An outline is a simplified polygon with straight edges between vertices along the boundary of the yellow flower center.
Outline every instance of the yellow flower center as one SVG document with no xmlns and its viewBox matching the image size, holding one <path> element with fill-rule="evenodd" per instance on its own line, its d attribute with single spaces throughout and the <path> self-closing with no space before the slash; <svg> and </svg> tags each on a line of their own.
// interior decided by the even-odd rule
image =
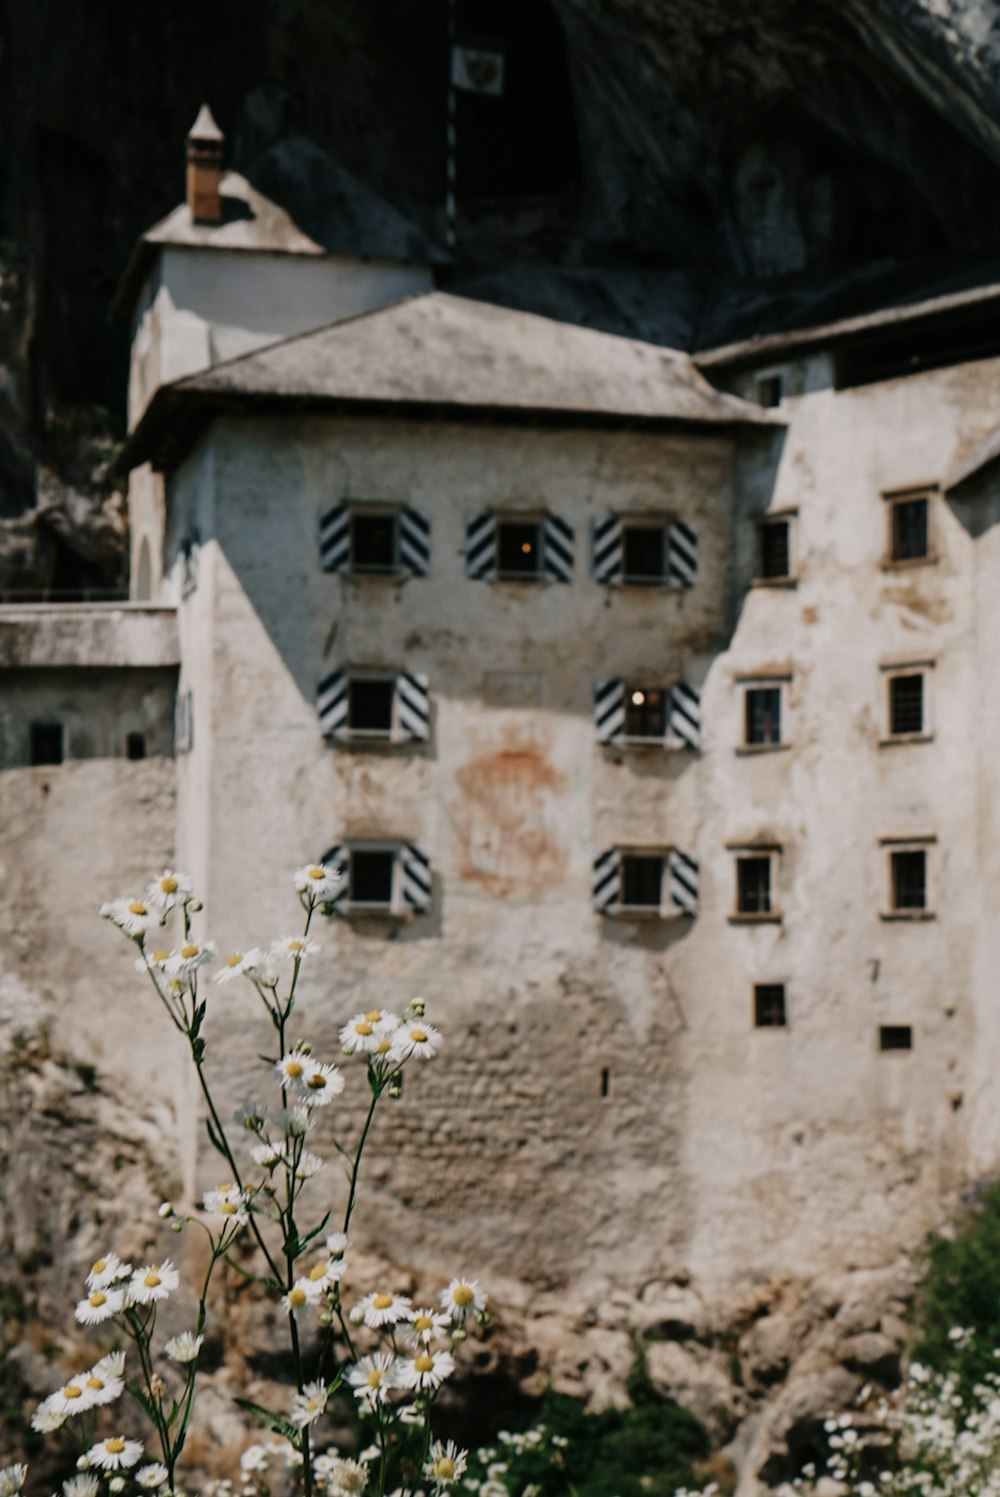
<svg viewBox="0 0 1000 1497">
<path fill-rule="evenodd" d="M 307 1082 L 308 1087 L 313 1090 L 319 1090 L 324 1089 L 327 1084 L 327 1078 L 321 1072 L 317 1072 L 310 1077 Z"/>
<path fill-rule="evenodd" d="M 77 1399 L 82 1396 L 82 1390 L 76 1385 L 70 1384 L 65 1387 L 63 1391 L 64 1398 L 71 1400 Z"/>
<path fill-rule="evenodd" d="M 103 1390 L 106 1386 L 104 1382 L 101 1378 L 94 1376 L 90 1376 L 87 1380 L 86 1387 L 97 1390 Z"/>
<path fill-rule="evenodd" d="M 324 1263 L 316 1263 L 309 1272 L 310 1281 L 317 1282 L 327 1278 L 327 1265 Z"/>
<path fill-rule="evenodd" d="M 93 1308 L 98 1308 L 104 1305 L 107 1301 L 107 1297 L 103 1292 L 96 1291 L 89 1296 L 89 1303 Z"/>
<path fill-rule="evenodd" d="M 456 1465 L 453 1459 L 446 1456 L 441 1456 L 433 1463 L 432 1473 L 438 1481 L 449 1481 L 455 1478 L 456 1471 Z"/>
<path fill-rule="evenodd" d="M 227 1182 L 216 1187 L 218 1193 L 224 1195 L 231 1192 L 235 1189 L 235 1185 L 231 1182 Z"/>
<path fill-rule="evenodd" d="M 357 1023 L 354 1027 L 356 1035 L 367 1036 L 373 1034 L 373 1025 L 365 1019 Z"/>
<path fill-rule="evenodd" d="M 423 1043 L 427 1041 L 428 1037 L 427 1032 L 422 1029 L 410 1029 L 410 1039 L 416 1043 Z"/>
<path fill-rule="evenodd" d="M 239 965 L 243 959 L 243 954 L 239 952 L 234 952 L 228 957 L 226 965 L 230 968 L 233 968 Z"/>
<path fill-rule="evenodd" d="M 422 1315 L 417 1317 L 414 1323 L 416 1330 L 423 1332 L 428 1331 L 433 1329 L 433 1322 L 430 1316 Z"/>
<path fill-rule="evenodd" d="M 365 1019 L 371 1023 L 378 1023 L 382 1018 L 382 1011 L 378 1010 L 372 1010 L 365 1013 Z"/>
<path fill-rule="evenodd" d="M 105 1449 L 110 1454 L 120 1454 L 124 1452 L 125 1448 L 125 1440 L 120 1437 L 113 1437 L 105 1441 Z"/>
<path fill-rule="evenodd" d="M 104 1259 L 98 1259 L 93 1264 L 91 1270 L 92 1274 L 98 1274 L 104 1272 L 107 1267 L 107 1261 Z"/>
<path fill-rule="evenodd" d="M 155 962 L 162 962 L 167 960 L 169 956 L 169 951 L 162 949 L 154 952 L 151 959 Z"/>
<path fill-rule="evenodd" d="M 286 1065 L 286 1073 L 289 1078 L 296 1079 L 302 1076 L 304 1069 L 303 1065 L 298 1060 L 289 1060 Z"/>
<path fill-rule="evenodd" d="M 376 1048 L 376 1054 L 384 1054 L 391 1050 L 392 1046 L 391 1040 L 388 1036 L 384 1036 L 379 1042 Z"/>
<path fill-rule="evenodd" d="M 195 944 L 189 944 L 181 948 L 181 956 L 185 959 L 192 959 L 200 954 L 200 947 Z"/>
<path fill-rule="evenodd" d="M 381 1386 L 383 1381 L 383 1374 L 381 1370 L 374 1368 L 369 1371 L 367 1375 L 367 1385 L 373 1388 L 377 1388 Z"/>
<path fill-rule="evenodd" d="M 428 1354 L 424 1353 L 414 1359 L 414 1367 L 417 1372 L 423 1374 L 433 1371 L 434 1365 L 433 1357 Z"/>
<path fill-rule="evenodd" d="M 220 1214 L 233 1215 L 237 1213 L 238 1209 L 237 1203 L 227 1200 L 222 1203 L 220 1207 Z"/>
<path fill-rule="evenodd" d="M 288 1300 L 291 1307 L 296 1309 L 301 1308 L 306 1304 L 307 1297 L 305 1291 L 300 1288 L 293 1288 L 289 1293 Z"/>
<path fill-rule="evenodd" d="M 128 906 L 130 913 L 139 916 L 144 916 L 148 914 L 148 910 L 145 904 L 139 901 L 132 901 Z"/>
<path fill-rule="evenodd" d="M 159 1275 L 155 1271 L 150 1271 L 145 1276 L 143 1282 L 145 1287 L 152 1288 L 159 1287 L 162 1281 Z"/>
<path fill-rule="evenodd" d="M 315 866 L 308 869 L 308 874 L 309 878 L 318 881 L 324 879 L 326 875 L 326 871 L 323 867 Z"/>
<path fill-rule="evenodd" d="M 463 1284 L 458 1286 L 453 1293 L 453 1299 L 455 1304 L 463 1307 L 468 1305 L 474 1301 L 474 1291 L 468 1286 Z"/>
<path fill-rule="evenodd" d="M 288 950 L 295 952 L 304 950 L 305 944 L 302 940 L 297 939 L 293 939 L 288 942 Z"/>
<path fill-rule="evenodd" d="M 392 1304 L 393 1298 L 391 1294 L 382 1293 L 376 1295 L 372 1301 L 372 1307 L 377 1310 L 383 1310 L 389 1308 Z"/>
<path fill-rule="evenodd" d="M 171 876 L 167 876 L 161 879 L 159 887 L 163 893 L 170 894 L 176 892 L 178 888 L 178 883 L 177 879 Z"/>
</svg>

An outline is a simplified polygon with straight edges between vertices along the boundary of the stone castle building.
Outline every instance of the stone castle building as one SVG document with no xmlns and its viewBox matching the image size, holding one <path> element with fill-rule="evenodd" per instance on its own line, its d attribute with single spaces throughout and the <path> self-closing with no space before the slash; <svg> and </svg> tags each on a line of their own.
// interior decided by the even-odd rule
<svg viewBox="0 0 1000 1497">
<path fill-rule="evenodd" d="M 97 905 L 167 863 L 190 870 L 205 901 L 205 931 L 225 950 L 272 938 L 295 913 L 287 871 L 322 856 L 344 868 L 344 886 L 302 1001 L 302 1030 L 326 1053 L 350 1011 L 424 994 L 448 1049 L 388 1116 L 367 1230 L 430 1265 L 462 1262 L 491 1279 L 604 1291 L 682 1272 L 710 1284 L 884 1262 L 938 1221 L 946 1192 L 994 1168 L 1000 1137 L 993 1078 L 999 1046 L 996 808 L 1000 688 L 992 665 L 1000 606 L 1000 447 L 996 410 L 998 286 L 893 308 L 863 318 L 691 356 L 449 295 L 436 287 L 436 252 L 385 205 L 344 195 L 344 242 L 331 252 L 221 163 L 222 140 L 205 110 L 192 133 L 187 202 L 143 238 L 118 297 L 133 326 L 128 443 L 133 592 L 127 604 L 0 608 L 2 807 L 8 892 L 0 911 L 0 1010 L 48 1014 L 63 1045 L 169 1118 L 192 1189 L 200 1124 L 171 1032 L 137 990 L 128 957 L 94 917 Z M 266 1027 L 231 985 L 211 994 L 210 1064 L 233 1099 L 253 1085 Z"/>
</svg>

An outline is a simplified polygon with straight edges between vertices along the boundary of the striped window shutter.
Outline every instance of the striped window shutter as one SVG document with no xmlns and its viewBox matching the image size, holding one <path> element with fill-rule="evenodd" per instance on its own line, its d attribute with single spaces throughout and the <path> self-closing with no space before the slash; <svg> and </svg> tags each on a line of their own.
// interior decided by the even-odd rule
<svg viewBox="0 0 1000 1497">
<path fill-rule="evenodd" d="M 430 552 L 430 523 L 428 518 L 421 510 L 408 506 L 400 511 L 398 519 L 399 543 L 399 556 L 402 567 L 414 575 L 426 576 L 429 568 Z"/>
<path fill-rule="evenodd" d="M 668 888 L 671 901 L 675 909 L 681 913 L 693 916 L 697 915 L 699 904 L 699 867 L 696 860 L 678 849 L 671 849 L 667 855 Z"/>
<path fill-rule="evenodd" d="M 319 524 L 319 541 L 320 563 L 323 570 L 336 573 L 348 571 L 350 562 L 350 509 L 344 502 L 325 509 L 321 514 Z"/>
<path fill-rule="evenodd" d="M 612 849 L 598 856 L 593 865 L 592 900 L 594 909 L 600 913 L 611 914 L 621 902 L 621 852 L 617 849 Z"/>
<path fill-rule="evenodd" d="M 625 683 L 620 677 L 612 680 L 596 682 L 594 688 L 594 717 L 598 740 L 601 744 L 620 744 L 623 740 L 625 716 Z"/>
<path fill-rule="evenodd" d="M 700 747 L 700 691 L 686 682 L 677 681 L 670 688 L 667 740 L 670 745 L 695 749 Z"/>
<path fill-rule="evenodd" d="M 667 581 L 670 586 L 679 587 L 690 587 L 694 585 L 697 572 L 697 534 L 691 526 L 683 522 L 676 521 L 669 524 L 667 528 Z"/>
<path fill-rule="evenodd" d="M 424 673 L 404 672 L 396 678 L 395 684 L 398 720 L 402 735 L 417 740 L 427 740 L 429 736 L 429 720 L 430 714 L 428 678 Z"/>
<path fill-rule="evenodd" d="M 402 897 L 407 908 L 415 913 L 426 913 L 431 907 L 432 887 L 430 865 L 428 855 L 415 845 L 405 843 L 399 853 L 402 876 Z"/>
<path fill-rule="evenodd" d="M 497 574 L 496 553 L 496 518 L 491 512 L 466 516 L 465 527 L 465 568 L 467 577 L 479 580 L 495 580 Z"/>
<path fill-rule="evenodd" d="M 349 854 L 347 848 L 338 844 L 328 849 L 323 855 L 319 862 L 332 870 L 340 873 L 341 879 L 335 890 L 325 902 L 326 912 L 347 905 L 350 885 L 349 874 Z"/>
<path fill-rule="evenodd" d="M 548 580 L 564 583 L 571 583 L 574 563 L 574 540 L 572 526 L 565 520 L 556 516 L 547 516 L 543 521 L 543 543 L 542 570 Z"/>
<path fill-rule="evenodd" d="M 347 670 L 337 669 L 323 676 L 317 684 L 316 705 L 322 733 L 324 737 L 335 738 L 344 736 L 348 723 L 349 693 L 349 680 Z"/>
<path fill-rule="evenodd" d="M 591 570 L 593 578 L 600 582 L 613 585 L 621 582 L 623 574 L 622 524 L 616 515 L 592 521 L 591 541 L 592 545 Z"/>
</svg>

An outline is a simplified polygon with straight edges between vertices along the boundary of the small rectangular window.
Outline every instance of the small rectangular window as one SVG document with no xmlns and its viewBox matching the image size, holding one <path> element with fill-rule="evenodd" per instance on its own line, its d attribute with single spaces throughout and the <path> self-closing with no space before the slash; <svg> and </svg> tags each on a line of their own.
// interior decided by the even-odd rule
<svg viewBox="0 0 1000 1497">
<path fill-rule="evenodd" d="M 906 562 L 926 559 L 929 555 L 929 502 L 927 497 L 890 499 L 890 555 L 893 562 Z"/>
<path fill-rule="evenodd" d="M 392 731 L 395 688 L 393 679 L 371 679 L 351 677 L 348 686 L 348 726 L 351 731 L 390 736 Z"/>
<path fill-rule="evenodd" d="M 350 855 L 348 899 L 352 905 L 364 905 L 391 908 L 393 902 L 396 855 L 392 850 L 374 849 L 351 849 Z"/>
<path fill-rule="evenodd" d="M 638 908 L 660 909 L 662 900 L 663 868 L 663 857 L 659 855 L 638 855 L 623 855 L 621 867 L 622 891 L 622 903 L 625 907 Z"/>
<path fill-rule="evenodd" d="M 777 581 L 790 579 L 791 574 L 790 522 L 787 518 L 762 521 L 758 528 L 758 575 L 760 579 Z"/>
<path fill-rule="evenodd" d="M 923 733 L 925 728 L 924 699 L 924 677 L 919 671 L 889 677 L 889 736 L 898 736 Z"/>
<path fill-rule="evenodd" d="M 350 571 L 361 573 L 386 573 L 395 571 L 397 567 L 397 516 L 392 513 L 369 513 L 362 511 L 353 511 L 350 518 L 351 536 Z"/>
<path fill-rule="evenodd" d="M 758 747 L 779 745 L 781 741 L 781 688 L 777 686 L 747 688 L 745 695 L 745 745 Z"/>
<path fill-rule="evenodd" d="M 896 850 L 890 853 L 892 910 L 901 912 L 926 910 L 927 906 L 926 851 L 922 849 Z"/>
<path fill-rule="evenodd" d="M 126 757 L 133 762 L 145 759 L 147 753 L 146 736 L 143 732 L 134 731 L 127 734 L 125 743 Z"/>
<path fill-rule="evenodd" d="M 65 753 L 63 724 L 56 722 L 36 722 L 30 723 L 29 742 L 29 762 L 33 765 L 57 765 L 64 762 Z"/>
<path fill-rule="evenodd" d="M 632 583 L 662 583 L 667 577 L 667 559 L 666 532 L 664 524 L 626 523 L 622 527 L 622 552 L 624 581 Z"/>
<path fill-rule="evenodd" d="M 754 1027 L 785 1027 L 787 1023 L 785 991 L 784 984 L 760 984 L 754 986 Z"/>
<path fill-rule="evenodd" d="M 625 687 L 625 736 L 630 739 L 663 741 L 667 727 L 668 693 L 665 689 L 634 685 Z"/>
<path fill-rule="evenodd" d="M 912 1026 L 892 1025 L 879 1027 L 879 1049 L 884 1052 L 891 1051 L 910 1051 L 913 1047 Z"/>
<path fill-rule="evenodd" d="M 767 854 L 737 857 L 737 911 L 742 914 L 768 914 L 772 912 L 771 859 Z"/>
<path fill-rule="evenodd" d="M 784 396 L 784 380 L 782 374 L 772 374 L 759 377 L 756 386 L 757 402 L 765 408 L 773 408 L 780 405 Z"/>
<path fill-rule="evenodd" d="M 500 520 L 497 524 L 497 556 L 498 576 L 502 579 L 535 579 L 542 577 L 542 541 L 540 522 L 528 521 Z"/>
</svg>

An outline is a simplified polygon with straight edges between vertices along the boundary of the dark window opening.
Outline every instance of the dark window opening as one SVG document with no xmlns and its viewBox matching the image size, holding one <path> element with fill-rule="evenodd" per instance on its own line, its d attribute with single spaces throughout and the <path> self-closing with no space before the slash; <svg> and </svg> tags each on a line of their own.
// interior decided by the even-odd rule
<svg viewBox="0 0 1000 1497">
<path fill-rule="evenodd" d="M 354 850 L 350 853 L 349 898 L 351 903 L 387 906 L 392 905 L 395 854 L 388 850 Z"/>
<path fill-rule="evenodd" d="M 926 853 L 922 850 L 895 851 L 891 855 L 892 889 L 893 909 L 899 911 L 917 911 L 926 909 Z"/>
<path fill-rule="evenodd" d="M 928 500 L 925 497 L 917 499 L 892 501 L 891 507 L 891 556 L 893 561 L 912 561 L 926 558 L 929 554 Z"/>
<path fill-rule="evenodd" d="M 663 859 L 661 855 L 625 855 L 622 860 L 622 902 L 624 906 L 659 909 L 661 905 L 663 870 Z"/>
<path fill-rule="evenodd" d="M 626 687 L 625 735 L 631 738 L 662 740 L 666 733 L 668 693 L 660 688 L 636 687 Z"/>
<path fill-rule="evenodd" d="M 761 377 L 757 383 L 757 399 L 759 404 L 764 407 L 771 408 L 779 406 L 782 401 L 784 393 L 784 385 L 783 376 L 779 374 Z"/>
<path fill-rule="evenodd" d="M 376 573 L 393 572 L 396 567 L 396 516 L 391 514 L 374 514 L 354 513 L 351 518 L 351 570 L 358 572 Z"/>
<path fill-rule="evenodd" d="M 392 731 L 395 688 L 392 679 L 350 679 L 349 684 L 348 715 L 348 725 L 351 730 L 384 734 L 388 736 Z"/>
<path fill-rule="evenodd" d="M 781 689 L 777 687 L 748 688 L 745 695 L 745 743 L 751 746 L 776 745 L 781 743 Z"/>
<path fill-rule="evenodd" d="M 35 765 L 57 765 L 63 763 L 65 755 L 64 732 L 64 724 L 49 722 L 33 722 L 30 726 L 30 764 Z"/>
<path fill-rule="evenodd" d="M 759 563 L 758 576 L 763 579 L 772 580 L 781 580 L 790 578 L 790 524 L 788 520 L 775 520 L 762 523 L 759 527 Z"/>
<path fill-rule="evenodd" d="M 623 569 L 625 582 L 653 583 L 664 581 L 666 574 L 666 538 L 664 525 L 624 525 L 623 530 Z"/>
<path fill-rule="evenodd" d="M 879 335 L 843 348 L 836 357 L 835 382 L 839 389 L 996 356 L 1000 349 L 1000 310 L 995 303 L 988 306 L 971 307 L 965 314 L 952 312 L 939 317 L 923 319 L 898 331 Z"/>
<path fill-rule="evenodd" d="M 126 757 L 133 762 L 145 759 L 147 755 L 146 735 L 138 731 L 133 731 L 126 734 L 125 747 Z"/>
<path fill-rule="evenodd" d="M 879 1033 L 879 1051 L 908 1051 L 913 1049 L 912 1026 L 891 1025 L 893 1026 L 880 1026 Z"/>
<path fill-rule="evenodd" d="M 924 680 L 920 673 L 890 677 L 889 686 L 890 714 L 890 735 L 918 734 L 924 732 Z"/>
<path fill-rule="evenodd" d="M 783 984 L 763 984 L 754 986 L 754 1027 L 785 1027 L 787 1023 L 786 1011 L 785 988 Z"/>
<path fill-rule="evenodd" d="M 497 527 L 497 549 L 498 575 L 502 578 L 535 578 L 541 574 L 541 526 L 536 522 L 500 521 Z"/>
<path fill-rule="evenodd" d="M 600 1094 L 602 1098 L 607 1098 L 610 1093 L 610 1069 L 606 1067 L 601 1069 Z"/>
<path fill-rule="evenodd" d="M 740 913 L 757 914 L 771 913 L 771 859 L 766 856 L 748 856 L 737 858 L 737 908 Z"/>
</svg>

